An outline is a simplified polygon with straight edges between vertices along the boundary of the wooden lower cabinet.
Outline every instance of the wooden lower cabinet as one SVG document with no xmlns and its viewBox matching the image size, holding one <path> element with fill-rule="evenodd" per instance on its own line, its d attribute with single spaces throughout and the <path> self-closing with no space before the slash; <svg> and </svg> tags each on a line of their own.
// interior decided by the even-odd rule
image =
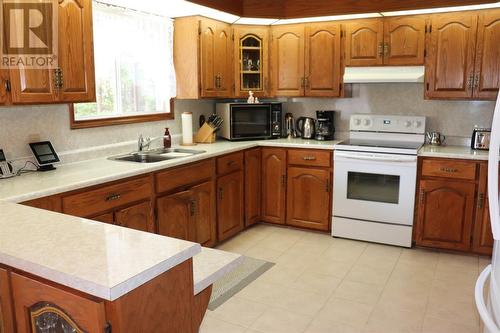
<svg viewBox="0 0 500 333">
<path fill-rule="evenodd" d="M 107 213 L 96 216 L 91 218 L 92 220 L 96 221 L 110 224 L 114 224 L 115 223 L 114 214 L 113 212 L 109 212 L 111 213 Z"/>
<path fill-rule="evenodd" d="M 115 223 L 120 226 L 137 230 L 148 232 L 154 232 L 154 225 L 151 212 L 152 212 L 151 204 L 150 200 L 145 202 L 121 209 L 115 212 Z"/>
<path fill-rule="evenodd" d="M 25 202 L 22 203 L 23 205 L 41 209 L 57 212 L 61 212 L 62 210 L 62 204 L 61 197 L 57 196 L 49 196 L 51 197 L 46 197 L 32 200 Z"/>
<path fill-rule="evenodd" d="M 475 199 L 476 183 L 453 180 L 422 180 L 420 183 L 420 192 L 418 212 L 417 231 L 417 245 L 439 248 L 466 251 L 470 250 L 471 244 L 471 235 L 474 218 Z"/>
<path fill-rule="evenodd" d="M 286 225 L 315 229 L 325 231 L 329 230 L 330 221 L 331 183 L 330 169 L 320 169 L 297 167 L 288 167 L 287 197 L 287 212 Z"/>
<path fill-rule="evenodd" d="M 195 236 L 195 241 L 205 246 L 210 247 L 215 245 L 217 240 L 216 229 L 216 219 L 215 196 L 214 182 L 210 181 L 196 186 L 192 188 L 195 207 L 195 220 L 194 224 Z"/>
<path fill-rule="evenodd" d="M 15 332 L 14 326 L 15 326 L 13 307 L 11 296 L 11 290 L 9 278 L 8 273 L 6 269 L 0 268 L 0 333 L 6 333 Z"/>
<path fill-rule="evenodd" d="M 287 153 L 285 149 L 275 148 L 262 148 L 262 155 L 262 220 L 265 222 L 279 224 L 285 224 L 286 190 Z"/>
<path fill-rule="evenodd" d="M 261 163 L 261 148 L 255 148 L 245 152 L 245 226 L 250 226 L 260 221 L 261 215 L 261 184 L 262 180 Z"/>
<path fill-rule="evenodd" d="M 487 185 L 488 181 L 487 177 L 488 171 L 488 163 L 482 163 L 480 167 L 480 178 L 478 190 L 478 195 L 476 213 L 472 242 L 472 252 L 485 255 L 491 255 L 493 251 L 494 240 L 491 229 L 491 222 L 489 208 L 488 187 Z"/>
<path fill-rule="evenodd" d="M 193 187 L 188 190 L 175 193 L 157 199 L 157 215 L 158 233 L 161 235 L 200 243 L 204 246 L 213 246 L 216 241 L 215 208 L 213 182 L 210 181 Z"/>
<path fill-rule="evenodd" d="M 218 238 L 220 242 L 242 231 L 244 227 L 244 196 L 243 171 L 238 171 L 218 178 L 217 183 L 217 211 L 218 219 L 217 223 L 218 227 Z"/>
<path fill-rule="evenodd" d="M 106 326 L 104 302 L 99 300 L 92 300 L 46 284 L 30 278 L 14 273 L 11 274 L 12 292 L 13 296 L 17 327 L 17 332 L 21 333 L 26 332 L 43 332 L 46 328 L 48 316 L 50 317 L 61 330 L 63 326 L 68 327 L 68 331 L 79 332 L 103 332 Z"/>
</svg>

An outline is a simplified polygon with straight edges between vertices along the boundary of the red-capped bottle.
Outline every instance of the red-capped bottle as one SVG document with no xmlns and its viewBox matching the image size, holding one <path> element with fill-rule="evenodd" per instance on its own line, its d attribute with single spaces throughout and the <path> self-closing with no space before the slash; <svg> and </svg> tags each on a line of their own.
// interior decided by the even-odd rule
<svg viewBox="0 0 500 333">
<path fill-rule="evenodd" d="M 171 148 L 172 140 L 171 141 L 171 136 L 169 132 L 169 128 L 165 128 L 164 138 L 163 140 L 163 144 L 164 148 Z"/>
</svg>

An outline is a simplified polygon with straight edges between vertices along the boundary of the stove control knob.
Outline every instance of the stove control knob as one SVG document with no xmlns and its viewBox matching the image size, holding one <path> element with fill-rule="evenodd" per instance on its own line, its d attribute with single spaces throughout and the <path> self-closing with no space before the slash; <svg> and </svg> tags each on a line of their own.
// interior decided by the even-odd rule
<svg viewBox="0 0 500 333">
<path fill-rule="evenodd" d="M 409 128 L 412 124 L 410 121 L 405 121 L 404 124 L 405 127 Z"/>
<path fill-rule="evenodd" d="M 361 120 L 357 118 L 355 118 L 354 121 L 354 125 L 358 126 L 361 125 Z"/>
<path fill-rule="evenodd" d="M 369 119 L 364 119 L 363 124 L 363 125 L 367 127 L 371 125 L 371 120 Z"/>
<path fill-rule="evenodd" d="M 415 128 L 419 128 L 421 126 L 421 122 L 419 121 L 413 121 L 413 125 Z"/>
</svg>

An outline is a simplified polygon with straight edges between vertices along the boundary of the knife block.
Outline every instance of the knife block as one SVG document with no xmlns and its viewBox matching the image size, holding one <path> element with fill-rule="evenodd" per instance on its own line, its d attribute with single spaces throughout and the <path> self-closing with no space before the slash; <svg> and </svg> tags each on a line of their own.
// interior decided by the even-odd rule
<svg viewBox="0 0 500 333">
<path fill-rule="evenodd" d="M 206 123 L 204 123 L 200 129 L 198 131 L 194 137 L 195 142 L 200 143 L 214 143 L 216 140 L 216 135 L 215 130 Z"/>
</svg>

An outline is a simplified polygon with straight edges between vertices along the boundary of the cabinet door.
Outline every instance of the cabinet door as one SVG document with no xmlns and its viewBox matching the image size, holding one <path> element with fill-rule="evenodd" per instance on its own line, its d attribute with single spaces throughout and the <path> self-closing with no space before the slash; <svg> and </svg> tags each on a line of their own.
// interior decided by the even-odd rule
<svg viewBox="0 0 500 333">
<path fill-rule="evenodd" d="M 346 24 L 346 29 L 345 62 L 346 66 L 374 66 L 383 64 L 383 20 L 379 19 L 374 19 L 372 20 L 358 20 L 350 22 Z"/>
<path fill-rule="evenodd" d="M 11 274 L 12 288 L 17 327 L 17 332 L 47 332 L 47 320 L 51 321 L 53 330 L 48 329 L 48 331 L 61 332 L 102 332 L 106 324 L 104 302 L 94 301 L 69 292 L 14 273 Z"/>
<path fill-rule="evenodd" d="M 244 212 L 243 201 L 244 197 L 243 186 L 243 175 L 242 171 L 238 171 L 222 177 L 217 180 L 218 200 L 217 198 L 218 230 L 218 238 L 220 242 L 240 232 L 244 227 Z"/>
<path fill-rule="evenodd" d="M 340 25 L 335 23 L 319 23 L 307 25 L 306 29 L 305 50 L 305 96 L 331 97 L 340 97 L 340 92 L 341 76 Z"/>
<path fill-rule="evenodd" d="M 233 54 L 233 50 L 232 29 L 231 25 L 221 22 L 217 22 L 216 28 L 215 49 L 215 56 L 214 63 L 215 71 L 219 78 L 217 83 L 218 87 L 217 97 L 233 97 L 233 64 L 232 60 Z"/>
<path fill-rule="evenodd" d="M 314 169 L 310 168 L 288 167 L 288 174 L 287 199 L 287 224 L 289 225 L 327 231 L 329 230 L 331 214 L 330 212 L 331 192 L 331 178 L 329 169 Z"/>
<path fill-rule="evenodd" d="M 119 210 L 115 212 L 115 221 L 117 225 L 124 227 L 147 232 L 155 232 L 154 223 L 153 224 L 151 202 L 147 201 L 142 203 L 138 204 Z"/>
<path fill-rule="evenodd" d="M 92 220 L 96 221 L 111 224 L 115 224 L 114 213 L 112 212 L 104 214 L 103 214 L 90 218 Z"/>
<path fill-rule="evenodd" d="M 95 101 L 95 85 L 93 51 L 92 8 L 92 0 L 66 0 L 60 1 L 58 18 L 59 30 L 59 42 L 58 66 L 62 70 L 63 80 L 62 86 L 58 91 L 58 100 L 61 102 L 90 102 Z"/>
<path fill-rule="evenodd" d="M 304 25 L 290 25 L 288 26 L 273 26 L 271 29 L 272 38 L 271 45 L 271 71 L 272 95 L 277 96 L 304 96 L 304 36 L 305 32 Z"/>
<path fill-rule="evenodd" d="M 426 28 L 426 16 L 402 16 L 404 17 L 384 18 L 384 64 L 389 65 L 424 65 L 424 59 Z"/>
<path fill-rule="evenodd" d="M 195 213 L 195 205 L 191 191 L 185 191 L 162 197 L 157 200 L 157 214 L 158 232 L 160 235 L 167 236 L 190 241 L 195 241 L 194 219 Z"/>
<path fill-rule="evenodd" d="M 476 46 L 477 14 L 472 14 L 469 12 L 433 15 L 431 20 L 429 44 L 427 48 L 428 54 L 426 61 L 426 79 L 425 94 L 426 98 L 447 99 L 470 99 L 472 96 L 474 69 L 474 59 Z"/>
<path fill-rule="evenodd" d="M 268 148 L 262 148 L 262 220 L 266 222 L 280 224 L 285 224 L 286 189 L 286 149 Z"/>
<path fill-rule="evenodd" d="M 474 99 L 486 99 L 495 100 L 498 94 L 500 82 L 500 10 L 483 11 L 479 16 L 477 47 L 475 64 L 474 95 Z"/>
<path fill-rule="evenodd" d="M 9 273 L 4 269 L 0 268 L 0 333 L 5 333 L 14 332 L 14 318 L 13 303 L 11 297 L 11 291 L 9 279 Z"/>
<path fill-rule="evenodd" d="M 417 244 L 423 246 L 466 251 L 470 249 L 470 243 L 475 204 L 475 183 L 471 183 L 460 181 L 446 181 L 422 180 L 420 183 L 420 199 L 418 211 Z"/>
<path fill-rule="evenodd" d="M 261 215 L 261 184 L 262 180 L 261 167 L 261 148 L 255 148 L 245 152 L 245 225 L 248 226 L 252 225 L 260 221 Z"/>
<path fill-rule="evenodd" d="M 215 51 L 217 35 L 217 25 L 215 21 L 206 19 L 200 20 L 200 63 L 201 97 L 218 97 L 218 90 L 217 69 L 215 65 L 217 52 Z"/>
<path fill-rule="evenodd" d="M 195 202 L 196 213 L 194 221 L 195 235 L 195 241 L 203 246 L 209 247 L 215 245 L 216 241 L 216 212 L 215 203 L 214 182 L 210 181 L 194 187 L 192 189 L 194 202 Z"/>
<path fill-rule="evenodd" d="M 248 92 L 252 91 L 256 97 L 262 98 L 269 96 L 269 28 L 256 26 L 234 26 L 234 64 L 235 96 L 244 98 L 248 97 Z M 248 60 L 252 60 L 250 64 Z"/>
<path fill-rule="evenodd" d="M 489 201 L 487 193 L 488 189 L 487 182 L 488 166 L 487 162 L 480 165 L 480 179 L 478 189 L 477 205 L 474 229 L 472 240 L 472 250 L 476 253 L 486 255 L 491 255 L 493 250 L 494 241 L 491 229 L 491 223 L 489 211 Z"/>
<path fill-rule="evenodd" d="M 12 103 L 17 104 L 51 103 L 56 101 L 56 95 L 53 82 L 54 78 L 54 74 L 53 70 L 45 69 L 28 69 L 20 67 L 11 69 L 9 71 L 11 86 L 11 97 Z"/>
<path fill-rule="evenodd" d="M 207 19 L 200 20 L 200 43 L 201 97 L 230 97 L 231 95 L 233 78 L 232 73 L 232 41 L 231 26 L 225 23 Z"/>
</svg>

